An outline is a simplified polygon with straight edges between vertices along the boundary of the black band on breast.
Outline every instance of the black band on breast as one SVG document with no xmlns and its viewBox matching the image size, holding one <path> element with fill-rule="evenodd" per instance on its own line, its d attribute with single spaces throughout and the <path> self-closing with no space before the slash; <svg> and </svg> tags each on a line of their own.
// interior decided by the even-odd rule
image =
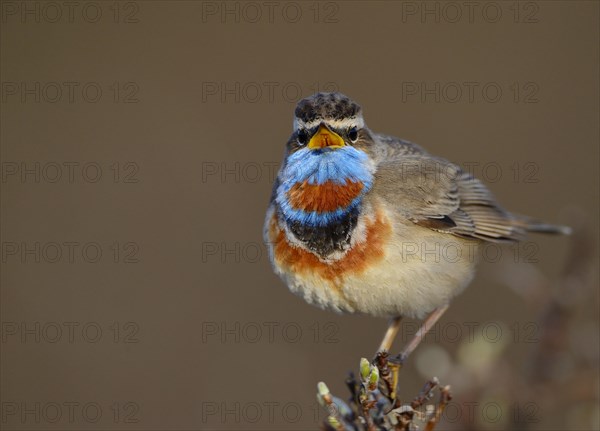
<svg viewBox="0 0 600 431">
<path fill-rule="evenodd" d="M 357 224 L 359 212 L 359 207 L 351 209 L 343 218 L 336 222 L 325 226 L 309 226 L 293 221 L 287 223 L 289 230 L 295 235 L 297 239 L 305 244 L 308 249 L 323 258 L 325 258 L 335 251 L 346 251 L 349 247 L 352 234 Z"/>
</svg>

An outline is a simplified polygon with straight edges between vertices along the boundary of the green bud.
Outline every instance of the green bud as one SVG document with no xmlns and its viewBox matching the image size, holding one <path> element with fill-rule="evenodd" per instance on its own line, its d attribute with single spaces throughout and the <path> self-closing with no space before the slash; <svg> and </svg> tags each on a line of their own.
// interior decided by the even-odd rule
<svg viewBox="0 0 600 431">
<path fill-rule="evenodd" d="M 365 358 L 361 358 L 360 363 L 360 373 L 363 381 L 367 380 L 369 376 L 371 369 L 371 365 L 369 361 Z"/>
<path fill-rule="evenodd" d="M 325 406 L 331 404 L 332 400 L 332 396 L 328 388 L 324 382 L 319 382 L 317 386 L 318 389 L 317 398 L 318 401 L 321 406 Z"/>
<path fill-rule="evenodd" d="M 372 390 L 376 389 L 378 384 L 379 378 L 379 371 L 377 367 L 373 366 L 370 373 L 368 382 L 369 384 L 369 389 Z"/>
<path fill-rule="evenodd" d="M 327 419 L 330 426 L 336 429 L 340 429 L 341 427 L 341 425 L 339 421 L 336 417 L 332 416 L 328 416 L 328 419 Z"/>
<path fill-rule="evenodd" d="M 322 397 L 323 397 L 329 394 L 330 392 L 327 386 L 324 382 L 319 382 L 317 386 L 318 392 L 318 394 Z"/>
</svg>

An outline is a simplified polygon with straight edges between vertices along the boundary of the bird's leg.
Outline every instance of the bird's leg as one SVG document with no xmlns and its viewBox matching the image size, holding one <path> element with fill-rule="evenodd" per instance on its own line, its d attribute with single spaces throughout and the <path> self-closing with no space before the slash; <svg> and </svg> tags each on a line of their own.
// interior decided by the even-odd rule
<svg viewBox="0 0 600 431">
<path fill-rule="evenodd" d="M 445 305 L 435 309 L 428 316 L 412 339 L 406 345 L 398 356 L 388 357 L 388 353 L 400 327 L 401 317 L 397 317 L 391 320 L 388 328 L 377 353 L 375 358 L 372 362 L 377 365 L 380 370 L 382 379 L 387 385 L 388 398 L 392 401 L 396 399 L 396 391 L 399 371 L 403 364 L 411 353 L 415 350 L 425 336 L 441 317 L 447 309 L 449 305 Z"/>
<path fill-rule="evenodd" d="M 391 348 L 393 342 L 398 332 L 400 327 L 400 323 L 402 318 L 399 316 L 391 319 L 387 330 L 377 352 L 389 352 Z"/>
<path fill-rule="evenodd" d="M 397 356 L 390 358 L 390 361 L 402 365 L 408 357 L 416 348 L 429 331 L 437 322 L 448 308 L 448 304 L 437 308 L 424 320 L 422 325 L 414 336 L 404 348 Z"/>
</svg>

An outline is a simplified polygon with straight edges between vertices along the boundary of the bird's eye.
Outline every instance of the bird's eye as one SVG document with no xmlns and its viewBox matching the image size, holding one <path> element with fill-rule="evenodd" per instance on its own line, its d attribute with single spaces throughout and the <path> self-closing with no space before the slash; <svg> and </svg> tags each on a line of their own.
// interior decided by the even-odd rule
<svg viewBox="0 0 600 431">
<path fill-rule="evenodd" d="M 305 130 L 301 129 L 297 131 L 297 142 L 302 145 L 305 145 L 308 141 L 308 135 Z"/>
<path fill-rule="evenodd" d="M 349 129 L 348 133 L 348 137 L 352 143 L 355 143 L 358 139 L 358 131 L 356 127 L 353 127 Z"/>
</svg>

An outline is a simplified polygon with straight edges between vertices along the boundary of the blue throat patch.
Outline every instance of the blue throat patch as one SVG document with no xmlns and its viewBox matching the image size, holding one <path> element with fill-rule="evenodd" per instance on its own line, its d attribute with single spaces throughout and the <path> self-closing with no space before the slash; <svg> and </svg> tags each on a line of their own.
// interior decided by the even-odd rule
<svg viewBox="0 0 600 431">
<path fill-rule="evenodd" d="M 280 183 L 276 193 L 276 201 L 286 221 L 295 222 L 308 226 L 326 226 L 338 222 L 360 205 L 365 194 L 370 190 L 373 180 L 373 170 L 368 155 L 350 146 L 331 150 L 313 150 L 306 148 L 301 149 L 290 155 L 285 166 L 279 175 Z M 288 192 L 295 184 L 307 182 L 312 185 L 321 185 L 330 181 L 344 186 L 348 180 L 352 182 L 362 183 L 363 187 L 361 192 L 347 207 L 328 212 L 304 211 L 292 207 L 288 200 Z"/>
</svg>

